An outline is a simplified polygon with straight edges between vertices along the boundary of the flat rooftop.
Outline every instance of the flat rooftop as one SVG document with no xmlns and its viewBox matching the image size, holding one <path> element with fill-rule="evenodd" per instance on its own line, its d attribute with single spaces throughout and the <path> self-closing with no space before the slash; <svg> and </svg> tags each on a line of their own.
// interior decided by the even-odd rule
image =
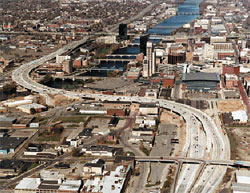
<svg viewBox="0 0 250 193">
<path fill-rule="evenodd" d="M 199 72 L 195 73 L 187 73 L 183 74 L 182 79 L 183 82 L 190 81 L 214 81 L 219 82 L 220 80 L 220 75 L 216 73 L 210 73 Z"/>
</svg>

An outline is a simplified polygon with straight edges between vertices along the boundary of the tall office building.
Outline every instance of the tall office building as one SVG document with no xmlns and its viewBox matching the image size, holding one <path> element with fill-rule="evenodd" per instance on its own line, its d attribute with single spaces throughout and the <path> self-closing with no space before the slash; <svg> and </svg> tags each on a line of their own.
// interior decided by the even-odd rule
<svg viewBox="0 0 250 193">
<path fill-rule="evenodd" d="M 143 62 L 143 77 L 149 77 L 148 63 L 147 55 L 146 57 L 145 55 Z"/>
<path fill-rule="evenodd" d="M 119 27 L 119 34 L 120 38 L 125 39 L 123 40 L 127 40 L 127 24 L 120 24 Z"/>
<path fill-rule="evenodd" d="M 156 61 L 155 53 L 152 42 L 147 42 L 146 49 L 146 56 L 143 62 L 143 76 L 146 77 L 151 77 L 154 73 L 155 75 L 156 69 L 156 63 L 155 59 Z"/>
<path fill-rule="evenodd" d="M 66 74 L 72 73 L 73 69 L 73 61 L 71 60 L 64 60 L 62 63 L 63 68 L 63 72 L 68 73 Z"/>
<path fill-rule="evenodd" d="M 145 57 L 146 53 L 146 46 L 149 39 L 149 35 L 143 35 L 145 36 L 141 36 L 140 39 L 140 52 L 144 54 Z"/>
</svg>

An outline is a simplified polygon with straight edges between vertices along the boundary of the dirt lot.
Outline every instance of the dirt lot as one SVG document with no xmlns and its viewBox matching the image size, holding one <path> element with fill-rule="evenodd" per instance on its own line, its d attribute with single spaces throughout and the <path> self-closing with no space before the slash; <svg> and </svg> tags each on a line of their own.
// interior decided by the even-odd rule
<svg viewBox="0 0 250 193">
<path fill-rule="evenodd" d="M 168 124 L 172 124 L 177 126 L 177 134 L 176 138 L 181 139 L 185 139 L 186 131 L 186 125 L 183 119 L 179 116 L 169 111 L 165 110 L 163 110 L 161 115 L 160 118 L 160 122 L 163 123 Z M 184 147 L 185 140 L 180 140 L 178 145 L 175 146 L 175 155 L 180 155 L 182 151 L 183 145 Z"/>
<path fill-rule="evenodd" d="M 102 129 L 107 128 L 108 128 L 109 125 L 108 124 L 110 120 L 110 118 L 93 117 L 92 117 L 90 121 L 87 125 L 86 127 L 89 128 L 95 127 L 100 128 L 104 128 Z"/>
<path fill-rule="evenodd" d="M 218 104 L 218 108 L 220 112 L 230 112 L 240 110 L 244 110 L 244 106 L 241 100 L 220 100 L 216 103 Z"/>
<path fill-rule="evenodd" d="M 229 137 L 231 145 L 232 159 L 246 160 L 250 160 L 250 136 L 249 127 L 234 127 L 236 128 L 231 128 L 227 129 L 228 133 L 229 133 Z"/>
</svg>

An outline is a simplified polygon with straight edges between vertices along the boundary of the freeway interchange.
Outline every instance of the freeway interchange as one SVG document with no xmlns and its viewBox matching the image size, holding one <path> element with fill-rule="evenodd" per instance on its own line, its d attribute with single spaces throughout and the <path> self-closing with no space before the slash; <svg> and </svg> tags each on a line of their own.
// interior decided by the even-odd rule
<svg viewBox="0 0 250 193">
<path fill-rule="evenodd" d="M 69 98 L 76 98 L 81 99 L 86 97 L 101 101 L 107 100 L 114 101 L 128 101 L 140 103 L 153 103 L 158 104 L 159 107 L 169 110 L 182 116 L 186 123 L 186 138 L 182 153 L 182 157 L 204 160 L 230 160 L 230 148 L 229 141 L 226 135 L 224 135 L 221 129 L 217 127 L 214 121 L 208 115 L 201 111 L 192 107 L 171 101 L 160 99 L 155 99 L 146 97 L 128 96 L 121 96 L 73 92 L 60 89 L 51 88 L 40 84 L 31 79 L 29 75 L 32 70 L 61 54 L 68 52 L 78 47 L 86 42 L 88 39 L 87 37 L 79 41 L 70 43 L 70 44 L 60 49 L 55 52 L 36 60 L 23 65 L 13 71 L 12 76 L 13 81 L 25 88 L 38 93 L 46 98 L 46 102 L 48 103 L 49 95 L 61 94 Z M 214 165 L 210 164 L 200 165 L 188 163 L 181 166 L 180 172 L 175 186 L 172 192 L 177 192 L 181 193 L 188 192 L 213 193 L 221 182 L 226 172 L 226 167 L 221 165 Z"/>
</svg>

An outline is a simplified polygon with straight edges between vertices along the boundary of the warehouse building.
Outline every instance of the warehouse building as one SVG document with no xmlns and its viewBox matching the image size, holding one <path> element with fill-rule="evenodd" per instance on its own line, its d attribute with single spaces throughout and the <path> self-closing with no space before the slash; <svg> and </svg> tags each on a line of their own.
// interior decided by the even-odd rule
<svg viewBox="0 0 250 193">
<path fill-rule="evenodd" d="M 6 128 L 10 127 L 8 128 L 12 127 L 12 125 L 16 122 L 16 118 L 12 117 L 10 117 L 0 116 L 0 128 Z"/>
<path fill-rule="evenodd" d="M 183 74 L 182 78 L 183 90 L 196 91 L 202 91 L 202 92 L 219 90 L 220 88 L 220 75 L 216 73 L 208 73 L 198 72 L 196 73 L 187 73 Z"/>
<path fill-rule="evenodd" d="M 247 170 L 239 170 L 235 172 L 236 182 L 233 182 L 232 185 L 232 192 L 235 193 L 248 193 L 248 192 L 250 193 L 250 172 Z"/>
<path fill-rule="evenodd" d="M 0 155 L 3 154 L 14 153 L 15 151 L 18 147 L 20 145 L 28 138 L 20 137 L 11 137 L 5 136 L 7 137 L 0 137 Z"/>
<path fill-rule="evenodd" d="M 17 109 L 21 110 L 22 112 L 30 114 L 34 113 L 34 111 L 37 112 L 41 112 L 47 108 L 45 106 L 40 104 L 33 103 L 31 104 L 27 104 L 18 106 Z"/>
</svg>

